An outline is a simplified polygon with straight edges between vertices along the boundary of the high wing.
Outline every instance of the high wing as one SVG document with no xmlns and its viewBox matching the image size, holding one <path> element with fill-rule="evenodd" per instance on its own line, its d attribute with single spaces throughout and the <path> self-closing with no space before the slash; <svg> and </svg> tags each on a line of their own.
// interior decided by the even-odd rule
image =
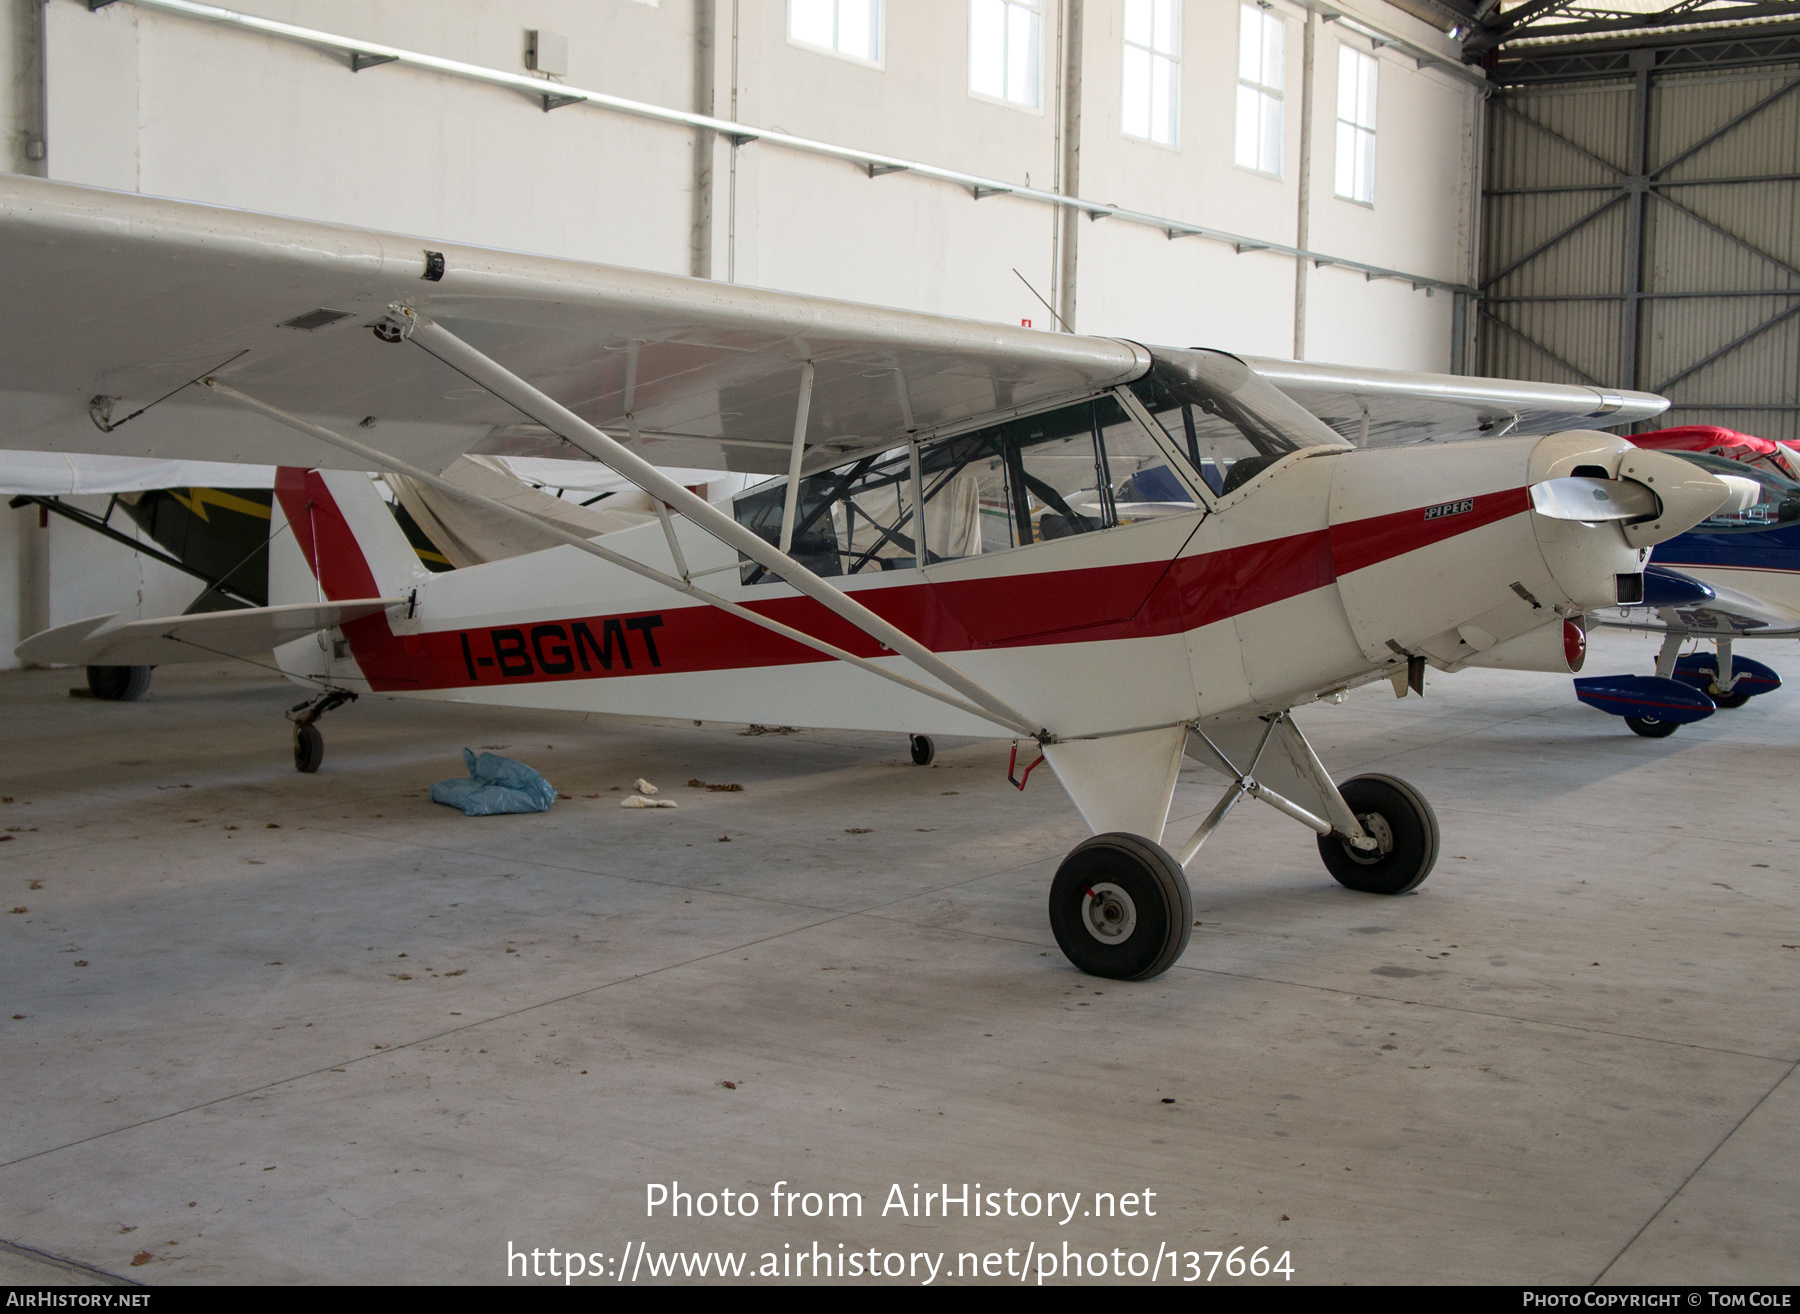
<svg viewBox="0 0 1800 1314">
<path fill-rule="evenodd" d="M 386 345 L 369 330 L 403 302 L 529 379 L 597 428 L 623 433 L 633 413 L 652 459 L 663 465 L 770 472 L 786 470 L 806 362 L 815 365 L 806 433 L 821 459 L 986 413 L 1095 391 L 1140 375 L 1149 363 L 1145 349 L 1120 341 L 1052 333 L 479 248 L 7 175 L 0 178 L 0 277 L 9 310 L 0 326 L 0 407 L 8 418 L 0 448 L 345 468 L 358 464 L 339 450 L 186 385 L 204 375 L 338 432 L 366 432 L 384 450 L 436 471 L 464 453 L 579 456 L 553 435 L 428 353 Z"/>
<path fill-rule="evenodd" d="M 213 657 L 254 655 L 314 632 L 396 606 L 406 606 L 407 598 L 373 598 L 334 603 L 309 603 L 215 612 L 121 623 L 114 614 L 89 618 L 39 633 L 17 647 L 17 655 L 29 665 L 149 666 L 206 660 Z"/>
<path fill-rule="evenodd" d="M 1365 447 L 1389 447 L 1421 442 L 1520 434 L 1548 434 L 1570 429 L 1612 427 L 1649 419 L 1668 409 L 1669 400 L 1652 394 L 1590 387 L 1326 365 L 1261 358 L 1245 358 L 1253 368 L 1350 441 Z"/>
</svg>

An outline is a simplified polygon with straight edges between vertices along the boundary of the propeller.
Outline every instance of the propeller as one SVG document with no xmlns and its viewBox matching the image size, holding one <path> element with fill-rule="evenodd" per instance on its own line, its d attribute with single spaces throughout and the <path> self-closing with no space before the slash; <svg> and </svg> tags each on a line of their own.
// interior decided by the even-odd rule
<svg viewBox="0 0 1800 1314">
<path fill-rule="evenodd" d="M 1627 521 L 1656 516 L 1661 510 L 1661 504 L 1655 493 L 1643 484 L 1630 480 L 1617 480 L 1580 476 L 1569 476 L 1542 481 L 1529 488 L 1534 511 L 1550 519 L 1584 522 Z"/>
</svg>

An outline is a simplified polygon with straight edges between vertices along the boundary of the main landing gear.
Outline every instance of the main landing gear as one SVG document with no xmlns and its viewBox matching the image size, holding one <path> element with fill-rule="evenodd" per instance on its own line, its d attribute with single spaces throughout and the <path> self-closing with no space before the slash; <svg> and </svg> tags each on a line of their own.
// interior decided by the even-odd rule
<svg viewBox="0 0 1800 1314">
<path fill-rule="evenodd" d="M 96 699 L 108 701 L 136 701 L 149 689 L 153 666 L 87 666 L 86 679 L 90 691 Z"/>
<path fill-rule="evenodd" d="M 294 762 L 296 770 L 305 773 L 315 773 L 322 763 L 324 751 L 323 738 L 315 724 L 325 713 L 357 698 L 357 694 L 349 690 L 327 690 L 310 700 L 297 704 L 286 712 L 286 716 L 294 725 Z"/>
<path fill-rule="evenodd" d="M 1185 951 L 1193 923 L 1193 903 L 1184 868 L 1240 799 L 1253 796 L 1313 829 L 1326 870 L 1343 886 L 1362 893 L 1400 895 L 1417 888 L 1431 873 L 1439 852 L 1439 826 L 1430 804 L 1407 781 L 1372 773 L 1335 785 L 1299 730 L 1284 713 L 1258 723 L 1215 729 L 1212 737 L 1194 727 L 1187 752 L 1232 776 L 1234 782 L 1177 856 L 1144 836 L 1120 832 L 1097 834 L 1072 850 L 1058 869 L 1049 896 L 1050 921 L 1057 943 L 1071 963 L 1088 974 L 1119 980 L 1146 980 L 1167 971 Z M 1240 772 L 1226 750 L 1249 760 Z M 1268 756 L 1264 779 L 1254 774 Z M 1278 793 L 1265 779 L 1282 786 Z"/>
</svg>

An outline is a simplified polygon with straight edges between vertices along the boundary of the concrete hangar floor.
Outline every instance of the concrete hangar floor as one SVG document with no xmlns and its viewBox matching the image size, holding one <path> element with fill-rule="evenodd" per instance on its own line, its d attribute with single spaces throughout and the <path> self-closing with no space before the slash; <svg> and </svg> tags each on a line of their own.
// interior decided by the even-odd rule
<svg viewBox="0 0 1800 1314">
<path fill-rule="evenodd" d="M 1055 950 L 1043 908 L 1048 880 L 1081 824 L 1047 771 L 1021 796 L 1004 783 L 1004 745 L 943 743 L 935 767 L 913 767 L 904 746 L 836 732 L 747 737 L 741 727 L 615 724 L 368 699 L 332 717 L 325 769 L 297 776 L 280 715 L 292 687 L 244 667 L 164 669 L 141 704 L 70 699 L 77 671 L 0 676 L 8 735 L 0 767 L 0 1054 L 0 1281 L 503 1282 L 509 1249 L 583 1253 L 604 1268 L 680 1252 L 767 1254 L 942 1254 L 951 1281 L 961 1254 L 1073 1252 L 1287 1254 L 1296 1282 L 1794 1282 L 1799 1144 L 1800 818 L 1792 804 L 1800 699 L 1781 693 L 1653 742 L 1574 702 L 1566 679 L 1486 671 L 1432 680 L 1428 697 L 1396 703 L 1385 683 L 1300 716 L 1334 771 L 1388 770 L 1421 784 L 1443 820 L 1443 857 L 1420 892 L 1397 899 L 1351 894 L 1329 880 L 1308 832 L 1264 807 L 1241 806 L 1193 873 L 1198 929 L 1174 971 L 1137 986 L 1079 976 Z M 545 815 L 470 820 L 425 798 L 467 745 L 499 747 L 540 767 L 569 797 Z M 649 1182 L 754 1194 L 757 1217 L 645 1217 Z M 1648 645 L 1616 636 L 1595 642 L 1594 670 L 1648 667 Z M 1015 1217 L 957 1217 L 963 1184 L 1014 1195 Z M 1170 831 L 1211 806 L 1216 780 L 1185 772 Z M 804 1217 L 809 1192 L 860 1192 L 863 1217 Z M 1031 1193 L 1080 1193 L 1072 1220 L 1018 1217 Z M 618 807 L 640 775 L 680 803 L 672 812 Z M 952 1189 L 952 1217 L 915 1217 L 914 1185 Z M 1094 1192 L 1143 1193 L 1135 1217 L 1093 1217 Z M 686 789 L 696 776 L 743 792 Z M 771 1216 L 778 1182 L 794 1214 Z"/>
</svg>

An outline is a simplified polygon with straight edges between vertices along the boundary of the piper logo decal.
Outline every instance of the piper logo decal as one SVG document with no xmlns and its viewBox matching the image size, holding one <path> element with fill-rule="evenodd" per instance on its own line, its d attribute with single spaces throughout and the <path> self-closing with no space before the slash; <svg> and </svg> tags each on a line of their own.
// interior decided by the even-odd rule
<svg viewBox="0 0 1800 1314">
<path fill-rule="evenodd" d="M 1424 519 L 1428 521 L 1440 518 L 1469 512 L 1473 510 L 1475 504 L 1473 499 L 1463 499 L 1458 501 L 1441 504 L 1427 508 L 1424 513 Z"/>
</svg>

